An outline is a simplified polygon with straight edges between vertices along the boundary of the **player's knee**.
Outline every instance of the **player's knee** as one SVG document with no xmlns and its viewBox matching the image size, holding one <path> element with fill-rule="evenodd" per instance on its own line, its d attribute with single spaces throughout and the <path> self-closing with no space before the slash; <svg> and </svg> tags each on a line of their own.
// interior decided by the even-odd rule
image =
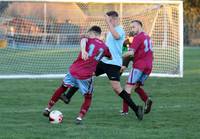
<svg viewBox="0 0 200 139">
<path fill-rule="evenodd" d="M 135 88 L 135 92 L 138 92 L 139 88 L 140 90 L 140 85 L 138 84 L 136 84 Z"/>
<path fill-rule="evenodd" d="M 122 89 L 121 86 L 115 85 L 112 86 L 112 87 L 114 91 L 118 94 L 121 93 Z"/>
<path fill-rule="evenodd" d="M 69 88 L 63 85 L 65 84 L 62 84 L 59 88 L 65 91 Z"/>
<path fill-rule="evenodd" d="M 135 89 L 135 92 L 137 92 L 139 88 L 137 86 Z"/>
<path fill-rule="evenodd" d="M 92 94 L 88 93 L 84 95 L 85 99 L 92 99 Z"/>
<path fill-rule="evenodd" d="M 63 85 L 62 83 L 60 87 L 63 88 L 67 88 L 67 87 L 63 82 Z"/>
<path fill-rule="evenodd" d="M 132 85 L 127 84 L 125 87 L 126 92 L 129 94 L 131 94 L 131 91 L 133 87 Z"/>
<path fill-rule="evenodd" d="M 138 88 L 140 88 L 141 84 L 142 83 L 138 82 L 135 84 L 135 90 Z"/>
<path fill-rule="evenodd" d="M 121 93 L 122 89 L 119 81 L 111 81 L 112 88 L 115 92 L 116 93 L 118 94 Z"/>
</svg>

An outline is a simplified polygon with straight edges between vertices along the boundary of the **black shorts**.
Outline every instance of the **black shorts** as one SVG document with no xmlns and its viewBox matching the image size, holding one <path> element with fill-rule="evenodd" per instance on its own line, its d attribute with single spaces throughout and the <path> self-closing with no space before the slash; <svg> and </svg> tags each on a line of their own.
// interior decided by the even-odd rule
<svg viewBox="0 0 200 139">
<path fill-rule="evenodd" d="M 121 67 L 116 65 L 108 64 L 104 63 L 101 61 L 100 61 L 97 66 L 96 68 L 95 75 L 98 76 L 103 74 L 106 73 L 108 78 L 110 79 L 108 80 L 119 81 L 120 81 L 120 71 Z"/>
</svg>

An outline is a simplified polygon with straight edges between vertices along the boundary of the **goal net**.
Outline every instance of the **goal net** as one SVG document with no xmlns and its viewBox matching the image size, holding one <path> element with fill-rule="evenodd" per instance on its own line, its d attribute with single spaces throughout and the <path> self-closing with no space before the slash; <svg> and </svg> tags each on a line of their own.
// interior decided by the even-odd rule
<svg viewBox="0 0 200 139">
<path fill-rule="evenodd" d="M 144 25 L 144 31 L 148 33 L 151 36 L 153 44 L 154 58 L 153 71 L 151 76 L 168 77 L 183 77 L 183 7 L 181 1 L 164 1 L 127 0 L 112 0 L 108 1 L 102 0 L 78 0 L 53 0 L 24 1 L 4 1 L 0 2 L 0 78 L 54 78 L 63 77 L 72 63 L 78 55 L 80 48 L 80 38 L 91 25 L 99 25 L 102 29 L 104 35 L 109 30 L 105 22 L 104 15 L 107 11 L 114 10 L 118 12 L 120 16 L 120 23 L 123 27 L 127 35 L 130 33 L 130 22 L 135 19 L 141 20 Z"/>
</svg>

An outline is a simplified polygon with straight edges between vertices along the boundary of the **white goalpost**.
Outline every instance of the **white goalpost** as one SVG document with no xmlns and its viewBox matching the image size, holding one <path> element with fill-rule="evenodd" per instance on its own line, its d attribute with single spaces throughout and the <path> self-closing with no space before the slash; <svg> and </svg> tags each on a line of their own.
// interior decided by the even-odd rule
<svg viewBox="0 0 200 139">
<path fill-rule="evenodd" d="M 108 30 L 104 17 L 105 11 L 114 10 L 118 12 L 120 16 L 120 22 L 124 29 L 127 35 L 130 31 L 130 22 L 135 19 L 141 20 L 144 25 L 144 31 L 148 33 L 151 37 L 153 42 L 154 59 L 153 70 L 151 76 L 162 77 L 183 77 L 183 1 L 167 0 L 168 1 L 159 0 L 108 0 L 110 1 L 102 0 L 36 0 L 32 1 L 28 0 L 9 0 L 5 1 L 0 1 L 0 79 L 29 78 L 59 78 L 63 77 L 74 60 L 77 56 L 80 48 L 79 43 L 80 39 L 91 25 L 99 25 L 102 29 L 104 35 Z M 123 75 L 127 75 L 126 71 Z"/>
</svg>

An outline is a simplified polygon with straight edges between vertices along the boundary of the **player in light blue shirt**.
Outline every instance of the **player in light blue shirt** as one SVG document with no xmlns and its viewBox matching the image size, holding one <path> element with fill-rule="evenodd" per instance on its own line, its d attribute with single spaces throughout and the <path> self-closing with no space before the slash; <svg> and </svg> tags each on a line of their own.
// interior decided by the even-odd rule
<svg viewBox="0 0 200 139">
<path fill-rule="evenodd" d="M 111 32 L 108 32 L 106 39 L 106 44 L 109 48 L 110 51 L 112 55 L 112 60 L 110 60 L 105 57 L 102 60 L 103 63 L 110 64 L 118 66 L 120 66 L 121 68 L 122 64 L 122 49 L 123 43 L 125 39 L 125 33 L 122 27 L 123 26 L 117 25 L 118 26 L 114 27 L 115 31 L 119 34 L 119 38 L 118 39 L 114 38 Z"/>
<path fill-rule="evenodd" d="M 120 82 L 120 71 L 122 64 L 122 49 L 125 38 L 125 33 L 123 29 L 119 24 L 119 20 L 118 13 L 115 11 L 111 11 L 106 13 L 105 18 L 107 24 L 109 29 L 109 31 L 106 38 L 106 45 L 108 46 L 112 56 L 112 60 L 108 60 L 107 58 L 103 58 L 101 62 L 98 63 L 96 70 L 95 75 L 98 76 L 102 74 L 106 73 L 110 81 L 112 87 L 116 94 L 120 96 L 128 105 L 135 113 L 139 121 L 143 119 L 143 107 L 141 106 L 136 105 L 133 101 L 130 96 L 126 91 L 122 89 Z"/>
</svg>

